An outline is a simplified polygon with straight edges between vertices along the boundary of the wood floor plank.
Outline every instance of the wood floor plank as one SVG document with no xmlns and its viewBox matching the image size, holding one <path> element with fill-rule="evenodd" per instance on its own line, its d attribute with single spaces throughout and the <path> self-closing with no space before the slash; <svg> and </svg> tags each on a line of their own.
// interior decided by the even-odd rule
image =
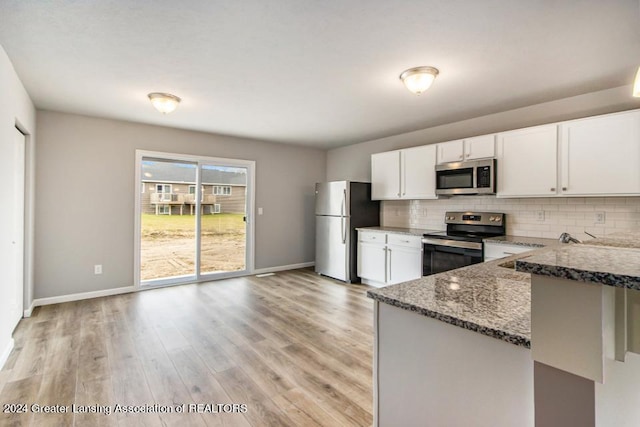
<svg viewBox="0 0 640 427">
<path fill-rule="evenodd" d="M 308 366 L 302 366 L 294 362 L 279 349 L 270 347 L 268 342 L 262 342 L 257 345 L 261 356 L 273 366 L 276 366 L 279 371 L 284 372 L 297 384 L 312 394 L 319 405 L 337 419 L 340 425 L 347 426 L 359 426 L 370 425 L 372 421 L 372 414 L 359 406 L 351 400 L 349 396 L 342 391 L 341 384 L 332 384 L 320 376 L 313 374 Z"/>
<path fill-rule="evenodd" d="M 152 404 L 154 400 L 147 382 L 142 365 L 138 357 L 133 341 L 127 329 L 123 328 L 124 324 L 115 319 L 107 324 L 108 335 L 107 346 L 112 385 L 114 403 L 129 406 Z M 120 426 L 144 426 L 154 427 L 163 426 L 159 414 L 137 414 L 136 413 L 117 413 L 117 419 Z"/>
<path fill-rule="evenodd" d="M 79 347 L 79 334 L 66 334 L 52 339 L 52 347 L 47 354 L 44 372 L 40 389 L 36 402 L 41 405 L 48 406 L 71 407 L 75 401 Z M 73 425 L 73 413 L 67 411 L 51 413 L 40 412 L 33 415 L 33 426 L 50 426 Z"/>
<path fill-rule="evenodd" d="M 28 339 L 22 346 L 17 355 L 19 355 L 13 364 L 12 375 L 12 381 L 28 378 L 32 376 L 43 374 L 45 367 L 45 360 L 47 356 L 48 348 L 51 344 L 51 340 L 41 339 Z"/>
<path fill-rule="evenodd" d="M 138 351 L 147 381 L 155 402 L 168 407 L 176 407 L 180 405 L 191 403 L 191 399 L 187 390 L 159 339 L 152 335 L 144 337 L 138 337 L 136 347 Z M 172 426 L 206 426 L 200 414 L 192 414 L 185 416 L 175 413 L 162 414 L 161 420 L 167 425 Z"/>
<path fill-rule="evenodd" d="M 248 409 L 245 415 L 254 427 L 267 426 L 291 426 L 295 425 L 293 421 L 277 407 L 258 385 L 251 379 L 239 368 L 232 368 L 225 371 L 214 374 L 216 378 L 225 389 L 234 402 L 240 404 L 246 404 Z"/>
<path fill-rule="evenodd" d="M 209 403 L 224 404 L 233 403 L 232 400 L 213 375 L 213 371 L 207 373 L 207 367 L 196 351 L 192 348 L 186 348 L 170 352 L 169 355 L 182 380 L 188 388 L 193 404 L 205 404 Z M 220 426 L 247 427 L 250 425 L 245 417 L 242 413 L 223 413 L 211 413 L 203 415 L 203 417 L 208 426 Z"/>
<path fill-rule="evenodd" d="M 0 395 L 0 403 L 29 405 L 36 402 L 42 381 L 42 375 L 37 375 L 31 377 L 6 383 Z M 0 425 L 10 427 L 27 426 L 31 425 L 33 414 L 28 407 L 26 412 L 18 412 L 8 413 L 0 412 Z"/>
<path fill-rule="evenodd" d="M 288 391 L 273 398 L 274 402 L 291 418 L 300 426 L 313 425 L 319 425 L 325 427 L 332 427 L 337 425 L 338 421 L 322 408 L 311 398 L 300 389 L 295 388 Z"/>
<path fill-rule="evenodd" d="M 309 269 L 301 269 L 263 278 L 244 277 L 39 307 L 29 319 L 23 319 L 14 333 L 15 347 L 4 370 L 0 371 L 0 400 L 17 399 L 43 404 L 133 406 L 213 404 L 247 404 L 247 413 L 204 413 L 196 410 L 185 415 L 154 413 L 138 414 L 124 413 L 107 416 L 99 413 L 37 414 L 0 421 L 0 425 L 86 426 L 239 426 L 370 426 L 372 422 L 372 385 L 373 305 L 366 295 L 366 286 L 346 284 L 319 276 Z"/>
<path fill-rule="evenodd" d="M 76 398 L 75 403 L 77 410 L 74 419 L 74 426 L 113 427 L 118 426 L 117 417 L 112 411 L 115 403 L 113 396 L 112 383 L 109 377 L 101 377 L 93 379 L 80 379 L 77 381 Z"/>
</svg>

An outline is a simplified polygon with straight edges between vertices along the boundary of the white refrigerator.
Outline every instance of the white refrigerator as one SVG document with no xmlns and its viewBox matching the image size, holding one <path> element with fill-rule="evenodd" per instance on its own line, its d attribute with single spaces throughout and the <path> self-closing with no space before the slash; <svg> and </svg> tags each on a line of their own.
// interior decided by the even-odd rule
<svg viewBox="0 0 640 427">
<path fill-rule="evenodd" d="M 315 271 L 320 274 L 350 283 L 358 281 L 357 270 L 357 236 L 356 227 L 379 226 L 380 206 L 379 201 L 371 201 L 371 183 L 344 181 L 333 181 L 335 182 L 316 183 L 315 193 L 316 239 L 316 248 Z"/>
</svg>

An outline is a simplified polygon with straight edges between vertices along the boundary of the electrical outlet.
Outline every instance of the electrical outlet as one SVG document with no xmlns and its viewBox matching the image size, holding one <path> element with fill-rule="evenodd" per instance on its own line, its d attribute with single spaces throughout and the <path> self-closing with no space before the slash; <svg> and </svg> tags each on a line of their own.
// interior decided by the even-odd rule
<svg viewBox="0 0 640 427">
<path fill-rule="evenodd" d="M 541 222 L 545 221 L 545 211 L 537 211 L 536 214 L 537 221 Z"/>
<path fill-rule="evenodd" d="M 102 265 L 94 265 L 94 274 L 97 275 L 101 275 L 102 273 Z"/>
<path fill-rule="evenodd" d="M 594 219 L 594 224 L 605 224 L 606 219 L 605 216 L 605 212 L 599 211 L 601 212 L 595 212 Z"/>
</svg>

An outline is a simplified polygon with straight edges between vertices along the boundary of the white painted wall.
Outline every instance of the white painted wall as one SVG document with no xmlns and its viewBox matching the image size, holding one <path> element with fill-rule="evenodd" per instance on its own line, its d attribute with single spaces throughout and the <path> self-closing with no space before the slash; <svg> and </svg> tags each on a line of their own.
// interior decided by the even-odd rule
<svg viewBox="0 0 640 427">
<path fill-rule="evenodd" d="M 632 109 L 640 107 L 640 98 L 631 97 L 631 85 L 586 94 L 470 119 L 352 145 L 331 150 L 327 153 L 327 180 L 340 180 L 344 179 L 370 181 L 370 155 L 375 153 L 487 134 L 572 119 Z M 464 102 L 464 100 L 455 100 L 451 102 Z"/>
<path fill-rule="evenodd" d="M 38 128 L 36 237 L 35 296 L 39 299 L 132 286 L 134 281 L 134 178 L 136 149 L 174 153 L 252 160 L 256 161 L 256 206 L 265 209 L 262 216 L 255 215 L 256 269 L 284 266 L 314 261 L 315 216 L 314 211 L 315 182 L 325 180 L 326 164 L 326 151 L 289 145 L 120 121 L 45 111 L 38 111 Z M 93 264 L 103 264 L 103 274 L 98 276 L 93 274 Z"/>
<path fill-rule="evenodd" d="M 26 166 L 28 171 L 34 171 L 36 110 L 3 48 L 0 45 L 0 140 L 4 143 L 15 143 L 15 128 L 17 124 L 30 135 L 28 139 Z M 15 286 L 7 281 L 7 272 L 16 266 L 7 265 L 11 257 L 7 255 L 12 251 L 11 240 L 7 237 L 12 235 L 9 223 L 0 220 L 0 368 L 5 362 L 13 342 L 11 337 L 15 324 L 9 317 L 9 286 Z M 26 190 L 25 205 L 25 227 L 27 228 L 25 238 L 25 251 L 27 255 L 25 262 L 25 276 L 26 288 L 24 298 L 24 304 L 27 308 L 31 303 L 33 293 L 32 268 L 33 232 L 34 180 L 28 175 L 25 185 Z M 0 157 L 0 182 L 12 182 L 9 176 L 12 172 L 11 163 L 13 158 Z M 1 209 L 8 214 L 13 214 L 11 201 L 4 197 L 2 187 L 0 186 Z"/>
</svg>

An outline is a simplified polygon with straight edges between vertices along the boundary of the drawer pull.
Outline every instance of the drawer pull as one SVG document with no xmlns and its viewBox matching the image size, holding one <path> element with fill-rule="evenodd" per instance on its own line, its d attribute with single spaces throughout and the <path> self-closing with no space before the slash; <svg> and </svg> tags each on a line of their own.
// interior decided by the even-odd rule
<svg viewBox="0 0 640 427">
<path fill-rule="evenodd" d="M 503 252 L 504 255 L 515 255 L 515 253 L 511 252 Z"/>
</svg>

